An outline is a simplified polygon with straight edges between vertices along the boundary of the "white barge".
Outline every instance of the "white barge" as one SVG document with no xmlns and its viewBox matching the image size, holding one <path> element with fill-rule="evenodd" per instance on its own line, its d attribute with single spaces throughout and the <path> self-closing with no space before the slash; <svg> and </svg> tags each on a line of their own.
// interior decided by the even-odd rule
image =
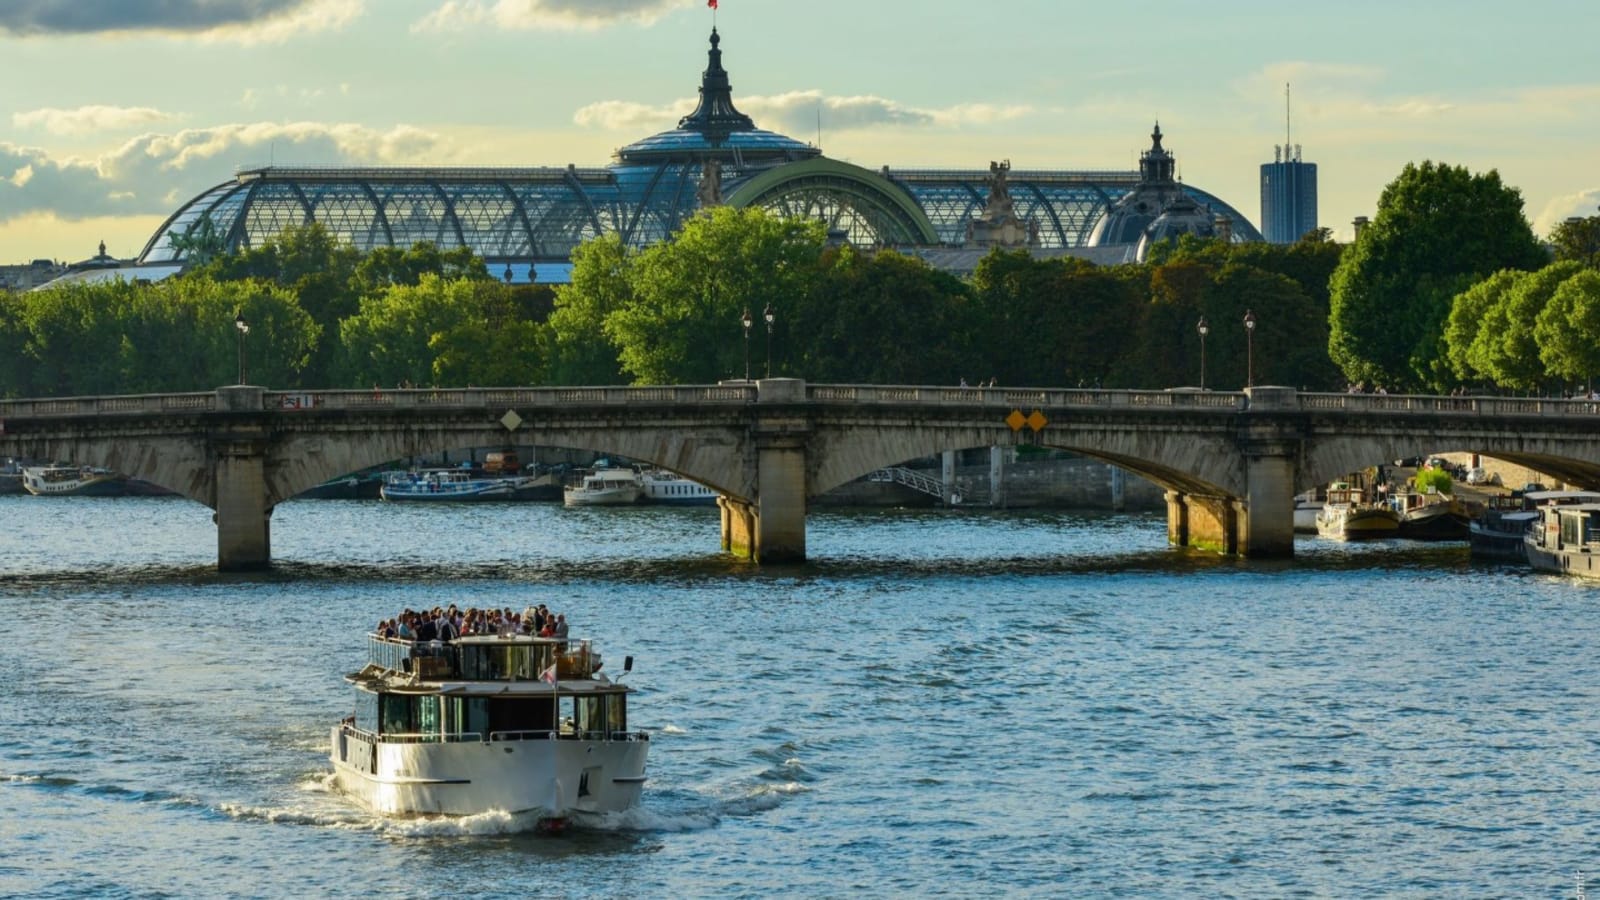
<svg viewBox="0 0 1600 900">
<path fill-rule="evenodd" d="M 539 828 L 560 829 L 574 814 L 617 812 L 637 805 L 644 785 L 649 735 L 627 728 L 627 686 L 600 673 L 600 657 L 588 641 L 566 641 L 528 636 L 468 636 L 449 642 L 413 642 L 368 635 L 368 665 L 345 678 L 357 688 L 356 712 L 331 730 L 331 755 L 337 788 L 377 814 L 399 816 L 477 814 L 493 810 L 537 814 Z"/>
</svg>

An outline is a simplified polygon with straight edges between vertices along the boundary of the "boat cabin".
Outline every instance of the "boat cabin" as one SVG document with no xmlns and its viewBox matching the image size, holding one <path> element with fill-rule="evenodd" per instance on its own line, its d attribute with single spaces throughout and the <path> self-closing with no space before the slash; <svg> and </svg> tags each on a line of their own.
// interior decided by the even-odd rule
<svg viewBox="0 0 1600 900">
<path fill-rule="evenodd" d="M 627 724 L 627 687 L 599 674 L 602 662 L 590 642 L 521 636 L 472 635 L 449 642 L 415 642 L 368 635 L 368 666 L 346 678 L 358 688 L 353 726 L 386 743 L 414 743 L 569 739 L 600 740 L 629 739 Z"/>
</svg>

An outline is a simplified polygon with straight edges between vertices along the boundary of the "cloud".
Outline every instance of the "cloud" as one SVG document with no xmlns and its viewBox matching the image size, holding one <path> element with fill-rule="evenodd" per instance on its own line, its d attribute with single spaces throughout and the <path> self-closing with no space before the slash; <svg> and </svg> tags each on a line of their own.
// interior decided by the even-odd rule
<svg viewBox="0 0 1600 900">
<path fill-rule="evenodd" d="M 449 0 L 411 26 L 413 31 L 457 31 L 485 25 L 507 30 L 592 30 L 627 22 L 648 25 L 672 11 L 697 5 L 693 0 L 492 0 Z"/>
<path fill-rule="evenodd" d="M 788 134 L 810 134 L 816 129 L 819 112 L 823 127 L 830 131 L 850 131 L 886 127 L 936 127 L 954 129 L 1014 120 L 1033 113 L 1035 108 L 1025 105 L 999 106 L 987 104 L 964 104 L 941 108 L 921 109 L 871 95 L 825 97 L 820 91 L 808 90 L 769 96 L 753 95 L 736 98 L 737 107 L 766 129 Z M 694 98 L 682 98 L 660 107 L 630 101 L 610 100 L 583 106 L 573 116 L 579 126 L 638 133 L 668 129 L 696 107 Z"/>
<path fill-rule="evenodd" d="M 46 108 L 13 114 L 13 124 L 20 128 L 40 128 L 54 135 L 80 135 L 143 128 L 174 120 L 177 116 L 149 107 L 118 107 L 93 105 L 70 109 Z"/>
<path fill-rule="evenodd" d="M 168 213 L 202 191 L 227 179 L 238 168 L 274 161 L 290 165 L 392 165 L 439 159 L 451 151 L 439 136 L 404 124 L 383 132 L 355 124 L 303 123 L 236 124 L 135 137 L 114 151 L 92 160 L 53 157 L 41 149 L 0 142 L 0 223 L 35 213 L 48 213 L 66 221 L 96 216 Z"/>
<path fill-rule="evenodd" d="M 1558 224 L 1570 217 L 1588 217 L 1600 214 L 1600 188 L 1591 188 L 1574 193 L 1555 197 L 1548 201 L 1532 223 L 1535 233 L 1547 234 Z"/>
<path fill-rule="evenodd" d="M 132 2 L 128 0 L 15 0 L 0 4 L 0 33 L 26 37 L 146 33 L 194 36 L 247 43 L 281 41 L 305 32 L 341 28 L 361 14 L 365 0 L 163 0 L 159 2 Z"/>
</svg>

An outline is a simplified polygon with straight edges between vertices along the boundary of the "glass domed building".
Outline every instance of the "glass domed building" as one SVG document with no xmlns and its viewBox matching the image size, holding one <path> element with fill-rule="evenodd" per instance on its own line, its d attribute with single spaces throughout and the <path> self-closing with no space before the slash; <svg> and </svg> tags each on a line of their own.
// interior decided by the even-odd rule
<svg viewBox="0 0 1600 900">
<path fill-rule="evenodd" d="M 697 107 L 671 130 L 625 145 L 605 167 L 459 168 L 263 167 L 245 169 L 182 205 L 154 233 L 133 266 L 115 270 L 125 277 L 159 278 L 180 270 L 201 252 L 258 247 L 288 227 L 316 223 L 362 250 L 431 241 L 443 248 L 468 247 L 485 259 L 491 271 L 512 281 L 566 282 L 571 252 L 583 241 L 610 233 L 639 248 L 664 239 L 700 208 L 717 204 L 768 209 L 778 214 L 822 219 L 833 233 L 861 247 L 896 247 L 938 261 L 939 251 L 988 252 L 972 244 L 974 229 L 994 207 L 997 170 L 868 169 L 825 157 L 816 146 L 760 128 L 735 107 L 717 31 L 713 29 Z M 1260 240 L 1260 234 L 1241 214 L 1209 193 L 1170 180 L 1171 157 L 1146 154 L 1139 171 L 1009 171 L 1000 173 L 1008 217 L 1026 226 L 1005 233 L 1027 235 L 1002 245 L 1114 261 L 1133 258 L 1148 226 L 1184 197 L 1214 222 L 1225 218 L 1232 240 Z M 1166 179 L 1153 194 L 1148 167 L 1165 164 Z M 1153 152 L 1161 151 L 1158 128 Z"/>
</svg>

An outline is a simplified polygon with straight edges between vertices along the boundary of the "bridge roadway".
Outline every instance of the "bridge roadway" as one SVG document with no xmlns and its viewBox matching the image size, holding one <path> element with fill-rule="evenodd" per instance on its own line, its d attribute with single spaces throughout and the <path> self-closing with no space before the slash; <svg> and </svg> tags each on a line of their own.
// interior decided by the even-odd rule
<svg viewBox="0 0 1600 900">
<path fill-rule="evenodd" d="M 721 493 L 721 547 L 761 563 L 804 560 L 807 500 L 882 467 L 951 450 L 1027 444 L 1071 450 L 1110 462 L 1166 488 L 1170 542 L 1260 557 L 1293 554 L 1293 494 L 1377 463 L 1425 452 L 1472 451 L 1517 463 L 1583 487 L 1600 487 L 1600 403 L 1514 398 L 1313 394 L 1282 387 L 1255 387 L 1241 393 L 807 384 L 794 378 L 701 386 L 512 388 L 281 392 L 241 384 L 201 393 L 0 400 L 0 454 L 101 466 L 168 487 L 215 510 L 219 569 L 236 570 L 270 566 L 270 519 L 276 504 L 330 478 L 388 461 L 465 447 L 514 444 L 590 449 L 648 462 L 712 486 Z"/>
</svg>

